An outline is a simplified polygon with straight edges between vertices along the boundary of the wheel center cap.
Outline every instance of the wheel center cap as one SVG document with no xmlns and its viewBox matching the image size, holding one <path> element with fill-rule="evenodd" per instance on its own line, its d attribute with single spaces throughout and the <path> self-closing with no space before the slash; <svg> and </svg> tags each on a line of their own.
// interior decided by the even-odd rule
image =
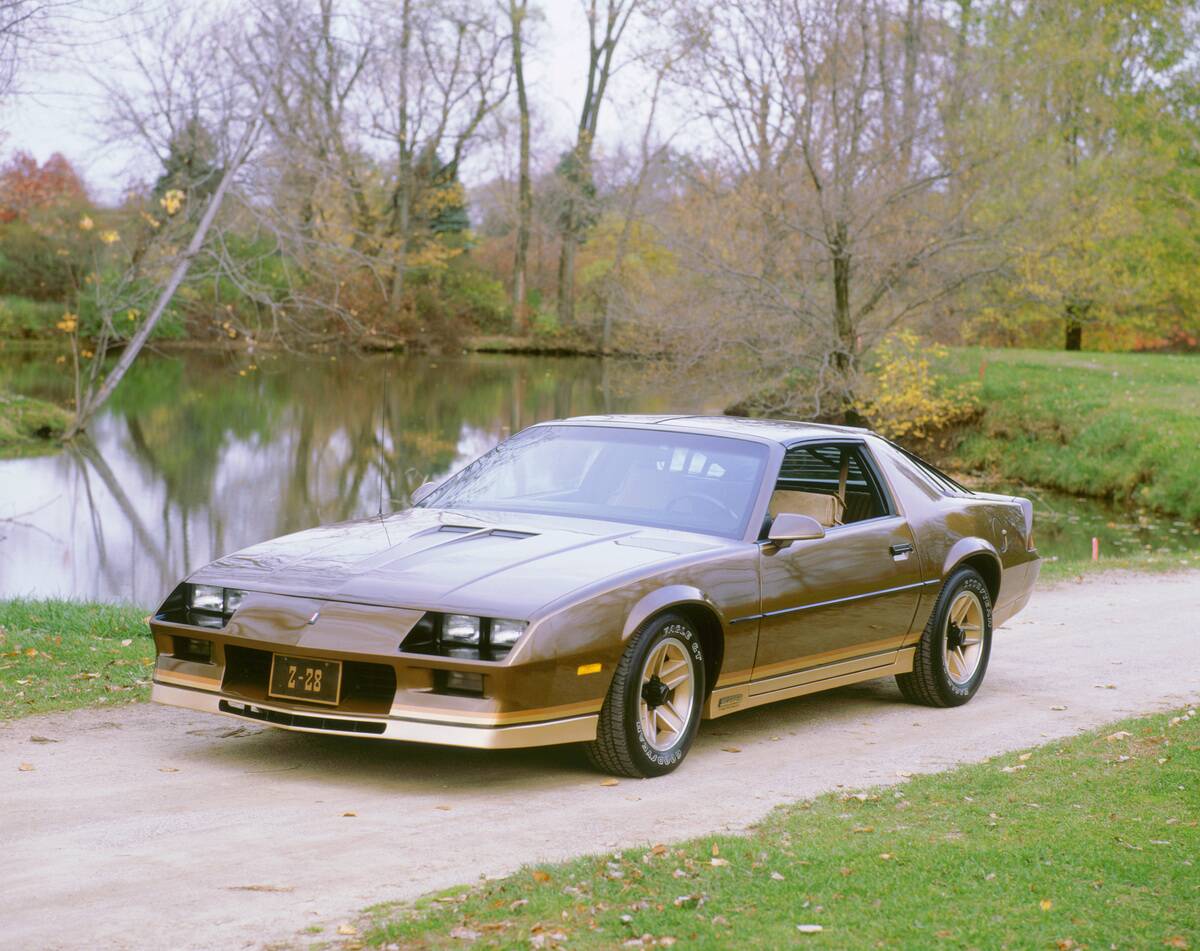
<svg viewBox="0 0 1200 951">
<path fill-rule="evenodd" d="M 644 684 L 642 691 L 642 697 L 651 708 L 657 707 L 667 702 L 671 697 L 673 691 L 655 676 L 648 682 Z"/>
<path fill-rule="evenodd" d="M 948 628 L 947 637 L 948 647 L 953 650 L 958 648 L 962 645 L 963 639 L 963 630 L 956 625 L 950 624 Z"/>
</svg>

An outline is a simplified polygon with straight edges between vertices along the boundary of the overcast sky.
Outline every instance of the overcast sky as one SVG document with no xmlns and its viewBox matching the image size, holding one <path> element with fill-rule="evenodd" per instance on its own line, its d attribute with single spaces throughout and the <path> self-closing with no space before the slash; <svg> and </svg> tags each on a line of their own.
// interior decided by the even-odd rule
<svg viewBox="0 0 1200 951">
<path fill-rule="evenodd" d="M 130 5 L 131 0 L 84 0 L 63 32 L 65 46 L 26 65 L 18 77 L 19 90 L 0 111 L 1 150 L 5 158 L 17 149 L 30 152 L 42 162 L 56 151 L 65 155 L 86 180 L 95 197 L 109 202 L 117 198 L 126 182 L 158 174 L 133 147 L 101 146 L 103 105 L 100 91 L 88 76 L 87 69 L 120 68 L 122 19 L 112 14 Z M 535 152 L 556 153 L 572 138 L 586 79 L 587 47 L 586 23 L 579 0 L 540 0 L 544 21 L 537 27 L 538 41 L 527 67 L 527 79 L 541 137 L 534 145 Z M 623 136 L 636 137 L 637 90 L 631 67 L 618 76 L 601 117 L 600 142 L 611 144 Z M 229 10 L 231 4 L 217 0 L 194 0 Z M 625 37 L 627 51 L 638 39 L 631 30 Z M 142 0 L 152 9 L 157 0 Z"/>
</svg>

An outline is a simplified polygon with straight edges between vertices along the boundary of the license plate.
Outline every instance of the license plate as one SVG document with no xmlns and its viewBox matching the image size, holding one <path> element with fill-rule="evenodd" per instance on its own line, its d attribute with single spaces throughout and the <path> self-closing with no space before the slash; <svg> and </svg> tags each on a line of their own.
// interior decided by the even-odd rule
<svg viewBox="0 0 1200 951">
<path fill-rule="evenodd" d="M 269 696 L 337 706 L 340 699 L 341 661 L 322 660 L 296 657 L 274 653 L 268 691 Z"/>
</svg>

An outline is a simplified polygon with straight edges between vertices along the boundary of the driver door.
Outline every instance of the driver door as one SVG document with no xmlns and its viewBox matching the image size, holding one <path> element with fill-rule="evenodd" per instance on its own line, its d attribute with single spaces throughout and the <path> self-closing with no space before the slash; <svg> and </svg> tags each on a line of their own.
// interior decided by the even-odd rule
<svg viewBox="0 0 1200 951">
<path fill-rule="evenodd" d="M 805 507 L 804 515 L 824 511 L 825 537 L 779 546 L 761 543 L 759 558 L 762 620 L 752 680 L 779 678 L 778 689 L 891 663 L 910 630 L 922 591 L 922 574 L 911 531 L 877 478 L 863 442 L 846 441 L 792 446 L 784 457 L 771 510 L 777 512 L 776 500 L 787 508 Z"/>
</svg>

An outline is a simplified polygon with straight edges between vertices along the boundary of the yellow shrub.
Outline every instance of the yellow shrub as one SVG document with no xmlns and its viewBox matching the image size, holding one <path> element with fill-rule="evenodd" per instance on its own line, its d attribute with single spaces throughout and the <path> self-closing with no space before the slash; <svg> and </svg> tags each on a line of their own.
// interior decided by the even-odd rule
<svg viewBox="0 0 1200 951">
<path fill-rule="evenodd" d="M 866 389 L 855 402 L 855 409 L 869 420 L 876 431 L 891 439 L 925 439 L 947 426 L 972 418 L 978 411 L 978 384 L 972 383 L 951 387 L 932 369 L 932 361 L 946 356 L 945 348 L 923 342 L 911 331 L 903 330 L 892 333 L 877 347 L 875 364 L 867 380 Z"/>
</svg>

